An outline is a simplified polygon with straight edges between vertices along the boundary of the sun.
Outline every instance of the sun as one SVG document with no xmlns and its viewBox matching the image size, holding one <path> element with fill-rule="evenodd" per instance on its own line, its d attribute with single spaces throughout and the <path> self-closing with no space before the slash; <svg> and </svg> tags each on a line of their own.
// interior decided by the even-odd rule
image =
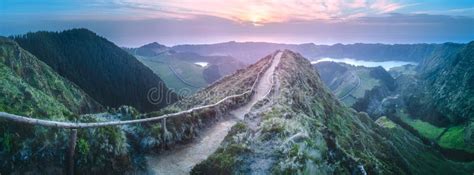
<svg viewBox="0 0 474 175">
<path fill-rule="evenodd" d="M 269 16 L 265 9 L 261 7 L 258 7 L 254 6 L 252 7 L 251 7 L 247 15 L 247 20 L 251 22 L 254 26 L 263 26 L 263 24 L 268 17 Z"/>
<path fill-rule="evenodd" d="M 250 20 L 254 26 L 261 26 L 264 25 L 260 22 L 262 22 L 262 18 L 258 15 L 252 15 L 250 18 Z"/>
</svg>

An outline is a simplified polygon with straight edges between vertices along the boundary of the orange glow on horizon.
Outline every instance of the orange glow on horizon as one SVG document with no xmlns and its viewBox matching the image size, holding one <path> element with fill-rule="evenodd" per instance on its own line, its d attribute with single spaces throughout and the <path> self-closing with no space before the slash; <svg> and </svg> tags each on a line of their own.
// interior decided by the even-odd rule
<svg viewBox="0 0 474 175">
<path fill-rule="evenodd" d="M 175 18 L 184 19 L 202 15 L 207 16 L 212 16 L 230 20 L 244 24 L 251 24 L 255 26 L 260 26 L 271 23 L 280 23 L 295 20 L 295 21 L 347 19 L 365 16 L 372 14 L 378 14 L 392 12 L 407 5 L 392 2 L 389 0 L 376 0 L 372 1 L 360 0 L 316 0 L 302 0 L 297 3 L 290 1 L 266 1 L 244 0 L 229 0 L 225 1 L 203 0 L 198 3 L 189 3 L 178 1 L 171 1 L 133 0 L 117 0 L 125 4 L 133 4 L 136 8 L 137 12 L 148 14 L 147 16 L 154 18 L 158 17 L 163 18 Z"/>
</svg>

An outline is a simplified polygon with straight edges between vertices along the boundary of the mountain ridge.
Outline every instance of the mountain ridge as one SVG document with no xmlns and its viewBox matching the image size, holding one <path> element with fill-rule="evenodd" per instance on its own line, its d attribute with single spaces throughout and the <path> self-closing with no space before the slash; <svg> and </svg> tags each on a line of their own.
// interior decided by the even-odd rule
<svg viewBox="0 0 474 175">
<path fill-rule="evenodd" d="M 359 113 L 342 105 L 324 85 L 308 60 L 298 54 L 285 50 L 280 63 L 277 67 L 275 72 L 277 85 L 273 87 L 270 97 L 256 104 L 243 120 L 233 127 L 219 149 L 207 159 L 193 168 L 192 174 L 206 174 L 210 173 L 229 174 L 245 174 L 249 173 L 270 174 L 382 174 L 415 174 L 449 172 L 466 173 L 474 170 L 473 164 L 454 163 L 447 160 L 439 153 L 424 145 L 422 141 L 404 129 L 390 121 L 376 123 L 364 113 Z"/>
<path fill-rule="evenodd" d="M 142 111 L 150 111 L 157 110 L 165 106 L 170 102 L 174 102 L 177 98 L 176 94 L 168 90 L 160 78 L 153 73 L 149 68 L 145 66 L 134 57 L 104 38 L 86 29 L 72 29 L 59 32 L 42 32 L 30 33 L 20 36 L 16 36 L 12 37 L 20 46 L 33 54 L 52 68 L 61 75 L 79 86 L 92 97 L 103 105 L 113 107 L 117 107 L 121 105 L 130 105 Z M 168 100 L 162 100 L 156 104 L 151 103 L 148 99 L 148 92 L 154 88 L 160 89 L 160 96 Z"/>
<path fill-rule="evenodd" d="M 35 92 L 31 92 L 25 91 L 26 95 L 24 96 L 34 99 L 35 97 L 36 91 L 52 98 L 63 105 L 71 112 L 75 114 L 79 114 L 99 112 L 104 108 L 76 85 L 68 80 L 59 75 L 51 68 L 46 64 L 38 59 L 33 55 L 19 46 L 16 42 L 6 38 L 0 37 L 0 41 L 1 53 L 0 53 L 2 68 L 4 68 L 3 74 L 11 71 L 11 76 L 19 79 L 21 84 L 25 83 L 26 89 L 30 89 Z M 41 115 L 37 111 L 26 115 L 40 115 L 38 117 L 50 117 L 46 115 Z M 10 107 L 20 106 L 20 104 L 12 105 L 16 103 L 13 99 Z M 25 105 L 30 103 L 26 97 L 23 102 Z M 6 110 L 9 112 L 27 112 L 25 111 L 12 111 Z M 6 81 L 4 85 L 10 85 Z M 8 90 L 11 88 L 6 88 L 2 90 Z M 33 108 L 32 110 L 41 110 Z"/>
<path fill-rule="evenodd" d="M 253 63 L 258 59 L 275 50 L 282 49 L 289 49 L 295 51 L 312 60 L 316 60 L 322 57 L 345 58 L 349 58 L 373 61 L 384 61 L 395 60 L 402 61 L 419 62 L 433 54 L 437 47 L 443 47 L 446 45 L 453 45 L 457 47 L 461 47 L 466 44 L 445 43 L 441 44 L 378 44 L 367 44 L 361 43 L 349 44 L 317 45 L 312 43 L 298 44 L 266 43 L 268 42 L 223 42 L 225 43 L 207 44 L 177 45 L 170 47 L 177 52 L 194 52 L 203 55 L 222 55 L 235 57 L 246 63 Z"/>
</svg>

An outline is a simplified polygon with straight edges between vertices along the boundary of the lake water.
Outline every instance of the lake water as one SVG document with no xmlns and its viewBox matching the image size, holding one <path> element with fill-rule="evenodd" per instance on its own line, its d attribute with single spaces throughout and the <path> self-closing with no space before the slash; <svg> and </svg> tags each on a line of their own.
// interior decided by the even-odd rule
<svg viewBox="0 0 474 175">
<path fill-rule="evenodd" d="M 385 69 L 388 70 L 391 68 L 405 65 L 409 64 L 413 65 L 417 65 L 418 64 L 414 62 L 396 61 L 380 61 L 382 62 L 370 61 L 360 60 L 349 58 L 343 58 L 339 59 L 333 58 L 322 58 L 316 61 L 311 61 L 311 64 L 315 64 L 320 62 L 329 61 L 336 62 L 340 62 L 356 66 L 375 67 L 381 66 Z"/>
<path fill-rule="evenodd" d="M 204 67 L 208 65 L 208 62 L 197 62 L 193 63 L 201 67 Z"/>
</svg>

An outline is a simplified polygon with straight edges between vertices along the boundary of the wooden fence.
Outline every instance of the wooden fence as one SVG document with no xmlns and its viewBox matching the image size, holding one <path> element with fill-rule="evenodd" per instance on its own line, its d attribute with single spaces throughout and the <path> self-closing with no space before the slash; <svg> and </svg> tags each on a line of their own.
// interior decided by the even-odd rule
<svg viewBox="0 0 474 175">
<path fill-rule="evenodd" d="M 77 129 L 88 128 L 93 128 L 100 127 L 121 125 L 141 123 L 150 122 L 161 120 L 162 127 L 164 133 L 167 132 L 166 125 L 166 119 L 174 117 L 183 117 L 198 111 L 209 109 L 217 109 L 221 105 L 236 99 L 244 98 L 248 98 L 255 93 L 255 88 L 260 79 L 262 75 L 271 65 L 274 58 L 278 52 L 275 52 L 269 60 L 265 67 L 260 70 L 252 85 L 251 89 L 240 94 L 228 96 L 224 98 L 213 104 L 196 107 L 187 110 L 169 114 L 154 117 L 122 121 L 112 121 L 102 122 L 84 123 L 68 122 L 39 119 L 17 115 L 4 112 L 0 112 L 0 118 L 15 122 L 47 127 L 60 128 L 67 129 L 71 129 L 70 136 L 69 147 L 67 155 L 67 164 L 65 168 L 67 174 L 74 174 L 74 154 L 77 137 Z"/>
</svg>

